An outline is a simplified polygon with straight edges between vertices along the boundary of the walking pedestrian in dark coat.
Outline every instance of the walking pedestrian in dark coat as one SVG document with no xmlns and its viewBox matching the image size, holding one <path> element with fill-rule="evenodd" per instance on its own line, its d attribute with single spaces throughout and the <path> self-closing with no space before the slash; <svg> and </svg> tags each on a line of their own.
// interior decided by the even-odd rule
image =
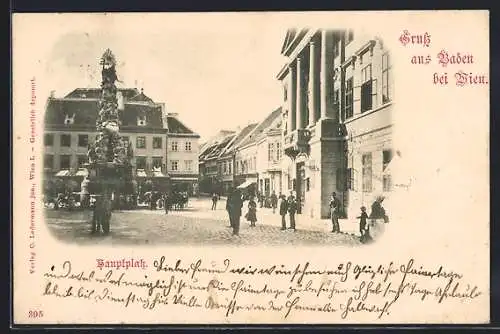
<svg viewBox="0 0 500 334">
<path fill-rule="evenodd" d="M 280 208 L 280 214 L 282 218 L 281 222 L 282 224 L 281 230 L 286 230 L 286 215 L 288 211 L 288 204 L 285 196 L 283 195 L 279 198 L 281 199 Z"/>
<path fill-rule="evenodd" d="M 230 213 L 232 217 L 233 225 L 233 234 L 235 235 L 239 235 L 240 221 L 243 204 L 241 192 L 240 193 L 239 189 L 235 189 L 231 197 L 231 204 Z"/>
<path fill-rule="evenodd" d="M 290 220 L 290 229 L 296 230 L 295 221 L 295 215 L 297 211 L 297 202 L 294 196 L 292 195 L 291 194 L 288 200 L 288 209 Z"/>
<path fill-rule="evenodd" d="M 273 208 L 273 213 L 275 213 L 277 207 L 278 201 L 278 197 L 276 195 L 274 191 L 273 192 L 270 198 L 271 202 L 272 210 Z"/>
<path fill-rule="evenodd" d="M 233 223 L 232 208 L 232 191 L 228 194 L 226 202 L 226 210 L 228 213 L 229 220 L 230 224 L 228 227 L 233 227 Z"/>
<path fill-rule="evenodd" d="M 213 193 L 212 198 L 212 205 L 211 210 L 216 210 L 218 198 L 218 195 L 215 193 Z"/>
</svg>

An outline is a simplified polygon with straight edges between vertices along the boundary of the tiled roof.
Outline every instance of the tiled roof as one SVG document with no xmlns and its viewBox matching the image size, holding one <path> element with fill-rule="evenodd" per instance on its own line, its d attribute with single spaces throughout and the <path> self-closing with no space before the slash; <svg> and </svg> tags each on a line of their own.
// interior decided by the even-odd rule
<svg viewBox="0 0 500 334">
<path fill-rule="evenodd" d="M 45 117 L 45 125 L 64 125 L 66 115 L 71 116 L 75 114 L 73 126 L 95 126 L 96 121 L 99 109 L 99 101 L 94 99 L 84 99 L 50 98 L 48 102 Z M 120 119 L 122 122 L 122 126 L 137 126 L 137 117 L 140 115 L 146 115 L 147 125 L 143 128 L 159 128 L 163 129 L 162 113 L 161 106 L 157 105 L 147 105 L 131 103 L 124 103 L 124 111 L 121 112 Z"/>
<path fill-rule="evenodd" d="M 178 117 L 167 116 L 167 118 L 169 133 L 178 134 L 188 134 L 197 135 L 195 132 L 190 129 L 177 118 Z"/>
<path fill-rule="evenodd" d="M 281 121 L 281 107 L 279 107 L 270 114 L 260 123 L 258 125 L 252 133 L 248 136 L 247 136 L 243 142 L 241 142 L 240 146 L 248 145 L 256 142 L 266 135 L 267 131 L 277 127 Z"/>
<path fill-rule="evenodd" d="M 224 149 L 235 136 L 236 135 L 229 135 L 222 140 L 213 144 L 208 148 L 199 156 L 199 160 L 207 160 L 219 157 L 219 156 L 223 151 Z"/>
<path fill-rule="evenodd" d="M 252 123 L 243 128 L 240 132 L 238 132 L 234 139 L 232 141 L 225 149 L 225 153 L 231 153 L 234 148 L 238 147 L 241 143 L 247 136 L 250 133 L 258 126 L 258 123 Z"/>
</svg>

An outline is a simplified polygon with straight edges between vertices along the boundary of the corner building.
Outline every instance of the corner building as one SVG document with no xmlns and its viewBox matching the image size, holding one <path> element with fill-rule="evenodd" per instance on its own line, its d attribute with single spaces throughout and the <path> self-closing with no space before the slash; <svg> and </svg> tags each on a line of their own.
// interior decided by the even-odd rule
<svg viewBox="0 0 500 334">
<path fill-rule="evenodd" d="M 285 157 L 282 162 L 284 188 L 295 192 L 300 203 L 300 213 L 313 218 L 327 218 L 329 214 L 329 199 L 332 192 L 336 192 L 341 201 L 344 218 L 353 218 L 358 216 L 361 204 L 369 207 L 377 196 L 388 196 L 392 186 L 391 177 L 385 170 L 393 155 L 392 131 L 393 127 L 392 118 L 393 77 L 391 70 L 390 54 L 380 39 L 348 30 L 300 29 L 287 31 L 281 52 L 288 60 L 276 76 L 283 86 L 283 117 L 286 124 L 283 134 L 283 146 Z"/>
</svg>

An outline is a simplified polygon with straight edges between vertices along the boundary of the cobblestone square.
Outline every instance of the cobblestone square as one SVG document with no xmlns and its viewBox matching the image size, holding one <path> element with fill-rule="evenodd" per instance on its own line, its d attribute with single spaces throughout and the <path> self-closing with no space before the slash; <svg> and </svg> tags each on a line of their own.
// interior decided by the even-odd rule
<svg viewBox="0 0 500 334">
<path fill-rule="evenodd" d="M 312 246 L 316 245 L 353 246 L 360 244 L 358 236 L 350 232 L 338 234 L 330 233 L 328 222 L 325 222 L 325 226 L 301 228 L 301 220 L 308 217 L 297 217 L 297 231 L 288 230 L 280 231 L 281 217 L 277 214 L 273 214 L 271 209 L 259 209 L 257 227 L 250 227 L 248 222 L 242 216 L 239 236 L 233 236 L 225 209 L 225 201 L 221 200 L 216 210 L 210 210 L 211 202 L 207 199 L 190 199 L 189 206 L 184 210 L 169 212 L 167 216 L 163 210 L 150 210 L 144 209 L 129 211 L 113 211 L 110 235 L 90 235 L 92 211 L 82 211 L 46 210 L 46 221 L 51 231 L 56 238 L 65 242 L 81 244 L 132 245 L 194 245 L 198 246 L 229 245 L 249 245 L 260 246 L 297 245 Z"/>
</svg>

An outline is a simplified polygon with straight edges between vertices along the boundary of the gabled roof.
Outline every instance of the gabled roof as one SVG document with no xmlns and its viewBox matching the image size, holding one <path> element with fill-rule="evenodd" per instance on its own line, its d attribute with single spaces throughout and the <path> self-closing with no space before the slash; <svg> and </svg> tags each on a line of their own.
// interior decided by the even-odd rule
<svg viewBox="0 0 500 334">
<path fill-rule="evenodd" d="M 176 117 L 171 116 L 167 116 L 167 121 L 168 125 L 169 133 L 176 134 L 183 134 L 187 135 L 189 134 L 194 136 L 198 136 L 198 134 L 193 131 L 189 128 Z"/>
<path fill-rule="evenodd" d="M 217 158 L 223 153 L 224 149 L 231 141 L 235 136 L 234 134 L 227 136 L 220 141 L 213 144 L 208 148 L 201 154 L 199 156 L 199 160 L 208 160 L 212 159 Z"/>
<path fill-rule="evenodd" d="M 245 140 L 240 143 L 241 147 L 249 145 L 253 143 L 257 142 L 266 135 L 269 130 L 277 129 L 281 122 L 281 106 L 271 113 L 260 123 L 258 125 L 245 139 Z"/>
<path fill-rule="evenodd" d="M 229 130 L 220 130 L 216 135 L 210 138 L 207 142 L 203 143 L 200 147 L 199 156 L 201 157 L 207 152 L 211 149 L 217 144 L 218 144 L 222 141 L 229 136 L 234 135 L 235 135 L 235 131 Z"/>
<path fill-rule="evenodd" d="M 258 126 L 258 123 L 253 123 L 246 126 L 242 129 L 235 135 L 233 139 L 227 146 L 224 150 L 224 154 L 228 154 L 232 152 L 235 148 L 239 147 L 239 146 L 244 139 Z"/>
<path fill-rule="evenodd" d="M 101 90 L 96 88 L 77 88 L 63 98 L 49 98 L 47 103 L 46 112 L 44 116 L 45 122 L 45 126 L 66 126 L 70 128 L 84 127 L 87 128 L 94 128 L 97 120 L 99 109 L 99 99 L 101 94 Z M 120 112 L 120 116 L 121 126 L 130 127 L 137 127 L 137 116 L 146 116 L 146 126 L 142 127 L 146 130 L 151 129 L 165 129 L 163 122 L 162 110 L 161 105 L 153 103 L 146 104 L 142 103 L 125 101 L 124 106 L 124 110 Z M 139 94 L 136 89 L 120 89 L 124 97 Z M 64 123 L 67 116 L 72 117 L 74 114 L 74 122 L 70 125 L 65 125 Z"/>
<path fill-rule="evenodd" d="M 142 102 L 147 103 L 154 104 L 153 100 L 147 96 L 142 92 L 129 99 L 129 101 L 138 102 Z"/>
</svg>

